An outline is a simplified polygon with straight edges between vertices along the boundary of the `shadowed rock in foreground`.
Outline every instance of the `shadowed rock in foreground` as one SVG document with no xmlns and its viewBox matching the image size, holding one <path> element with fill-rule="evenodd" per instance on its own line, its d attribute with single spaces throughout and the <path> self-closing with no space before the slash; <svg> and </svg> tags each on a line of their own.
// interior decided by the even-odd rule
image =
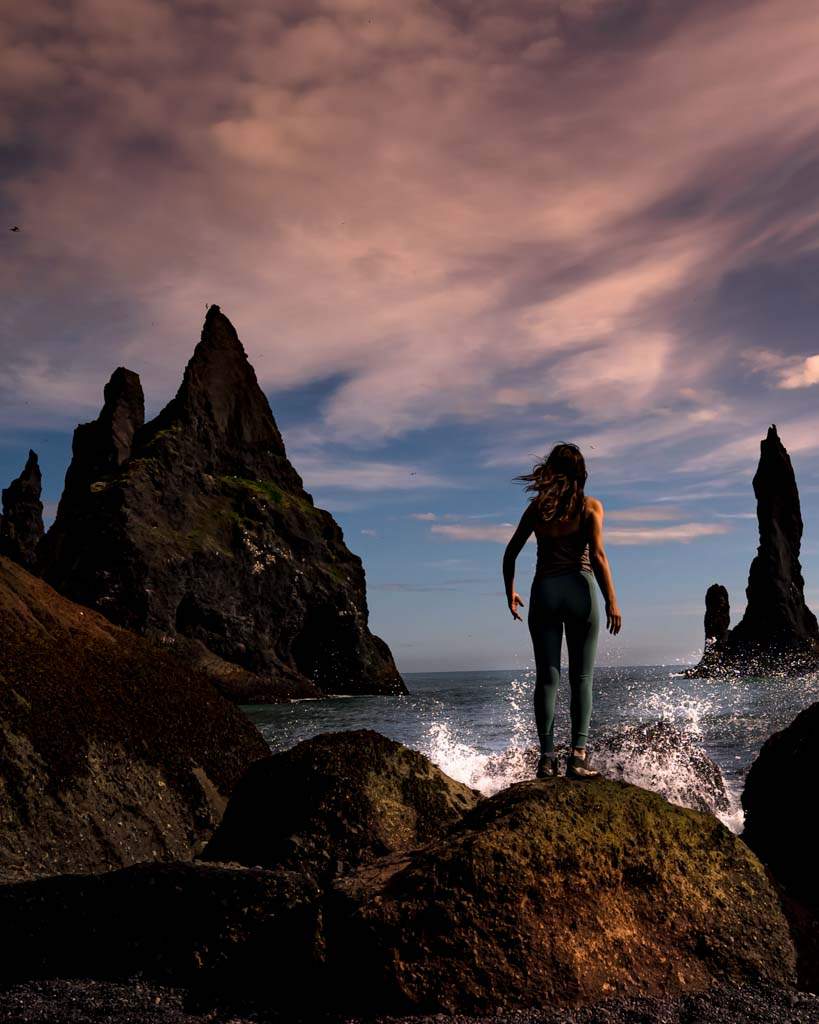
<svg viewBox="0 0 819 1024">
<path fill-rule="evenodd" d="M 745 844 L 709 815 L 671 805 L 657 795 L 627 784 L 602 780 L 577 784 L 560 779 L 519 783 L 478 804 L 446 837 L 412 853 L 383 858 L 336 882 L 337 902 L 326 916 L 326 942 L 334 952 L 334 984 L 360 1012 L 488 1012 L 496 1008 L 585 1005 L 610 995 L 662 995 L 704 988 L 719 978 L 767 981 L 788 985 L 795 978 L 793 945 L 775 892 L 761 865 Z"/>
<path fill-rule="evenodd" d="M 479 794 L 446 775 L 423 755 L 370 729 L 319 735 L 254 765 L 235 789 L 219 827 L 202 854 L 202 859 L 298 870 L 326 882 L 336 875 L 391 852 L 418 846 L 440 836 L 479 800 Z"/>
<path fill-rule="evenodd" d="M 42 479 L 37 454 L 30 450 L 27 461 L 21 475 L 2 491 L 2 515 L 0 519 L 0 556 L 5 556 L 29 569 L 34 569 L 37 547 L 43 535 L 43 506 L 41 500 Z"/>
<path fill-rule="evenodd" d="M 200 1001 L 253 1005 L 263 1014 L 315 1021 L 320 1014 L 475 1013 L 524 1008 L 592 1006 L 609 997 L 663 999 L 729 982 L 789 987 L 794 977 L 794 950 L 779 902 L 762 866 L 745 844 L 709 815 L 677 807 L 638 787 L 606 780 L 576 785 L 565 778 L 519 783 L 461 812 L 474 798 L 417 754 L 368 732 L 319 736 L 274 770 L 270 758 L 241 800 L 248 803 L 227 834 L 247 838 L 253 799 L 258 823 L 282 811 L 286 818 L 260 845 L 261 855 L 286 859 L 272 868 L 209 863 L 140 865 L 97 877 L 69 876 L 0 887 L 0 919 L 14 944 L 3 965 L 6 983 L 51 978 L 120 981 L 138 976 L 145 982 L 178 986 Z M 348 791 L 339 786 L 340 768 L 360 747 L 361 760 Z M 290 786 L 304 796 L 304 811 L 285 807 Z M 289 851 L 282 837 L 287 826 L 293 827 Z"/>
<path fill-rule="evenodd" d="M 768 738 L 748 772 L 742 800 L 746 815 L 743 838 L 767 867 L 782 888 L 783 902 L 797 945 L 800 983 L 814 991 L 819 991 L 819 847 L 815 836 L 819 808 L 819 701 L 805 709 L 785 728 Z"/>
<path fill-rule="evenodd" d="M 154 420 L 143 425 L 143 393 L 137 375 L 120 367 L 105 389 L 105 405 L 98 420 L 76 428 L 72 461 L 55 522 L 39 548 L 42 575 L 63 594 L 106 615 L 111 621 L 161 641 L 206 671 L 226 695 L 247 703 L 339 693 L 406 693 L 387 644 L 370 632 L 362 561 L 345 546 L 342 531 L 329 513 L 316 507 L 288 458 L 272 413 L 232 324 L 215 305 L 209 308 L 200 340 L 187 367 L 178 394 Z"/>
<path fill-rule="evenodd" d="M 733 629 L 729 629 L 728 593 L 723 586 L 713 584 L 706 593 L 705 648 L 700 664 L 685 673 L 689 676 L 711 676 L 737 672 L 760 675 L 813 670 L 819 667 L 819 624 L 804 600 L 804 584 L 799 557 L 803 527 L 798 490 L 789 455 L 772 424 L 760 446 L 760 460 L 753 482 L 759 528 L 759 548 L 750 568 L 745 612 L 742 619 Z"/>
<path fill-rule="evenodd" d="M 96 613 L 65 600 L 44 582 L 0 557 L 0 880 L 76 871 L 100 871 L 142 860 L 189 858 L 200 849 L 220 819 L 232 787 L 255 760 L 270 754 L 264 740 L 252 724 L 205 679 L 149 642 L 115 626 Z"/>
</svg>

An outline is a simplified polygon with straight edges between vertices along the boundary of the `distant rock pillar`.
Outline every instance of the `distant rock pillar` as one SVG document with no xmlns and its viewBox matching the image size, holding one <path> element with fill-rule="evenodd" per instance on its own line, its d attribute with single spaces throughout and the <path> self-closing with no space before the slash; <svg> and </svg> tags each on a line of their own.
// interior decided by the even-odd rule
<svg viewBox="0 0 819 1024">
<path fill-rule="evenodd" d="M 704 622 L 706 647 L 720 641 L 724 640 L 729 630 L 730 620 L 730 608 L 728 591 L 723 585 L 715 583 L 708 588 L 705 597 L 705 611 Z"/>
<path fill-rule="evenodd" d="M 41 500 L 42 479 L 37 454 L 30 450 L 26 464 L 21 474 L 6 488 L 2 490 L 2 516 L 0 520 L 0 553 L 30 570 L 34 569 L 36 548 L 44 533 L 43 518 L 43 506 Z"/>
</svg>

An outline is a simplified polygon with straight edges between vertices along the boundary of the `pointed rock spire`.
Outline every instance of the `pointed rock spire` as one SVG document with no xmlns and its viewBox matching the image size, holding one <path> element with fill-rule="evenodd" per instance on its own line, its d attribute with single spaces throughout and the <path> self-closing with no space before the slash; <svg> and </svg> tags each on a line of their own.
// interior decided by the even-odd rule
<svg viewBox="0 0 819 1024">
<path fill-rule="evenodd" d="M 798 646 L 815 646 L 819 638 L 817 619 L 806 605 L 804 597 L 804 582 L 799 558 L 803 528 L 798 490 L 790 457 L 779 437 L 775 425 L 771 425 L 760 446 L 760 459 L 753 481 L 759 529 L 759 548 L 750 568 L 747 590 L 747 606 L 742 620 L 732 631 L 733 644 L 749 644 L 787 648 Z"/>
<path fill-rule="evenodd" d="M 334 693 L 406 693 L 388 646 L 369 630 L 364 571 L 360 559 L 345 547 L 342 531 L 329 513 L 317 507 L 288 458 L 269 405 L 231 322 L 212 305 L 177 395 L 154 420 L 142 426 L 142 395 L 136 375 L 120 369 L 110 381 L 100 419 L 77 428 L 73 459 L 56 520 L 41 546 L 44 578 L 68 597 L 97 609 L 118 624 L 158 638 L 201 666 L 224 691 L 245 702 Z"/>
<path fill-rule="evenodd" d="M 144 424 L 144 395 L 138 374 L 121 366 L 115 370 L 104 389 L 104 405 L 97 420 L 79 425 L 75 430 L 72 448 L 72 461 L 66 479 L 66 489 L 72 492 L 76 487 L 85 488 L 98 479 L 116 472 L 130 455 L 135 433 Z"/>
<path fill-rule="evenodd" d="M 2 491 L 2 516 L 0 520 L 0 553 L 29 569 L 34 568 L 36 548 L 43 535 L 43 506 L 41 500 L 42 480 L 37 454 L 30 449 L 24 469 L 18 478 Z"/>
<path fill-rule="evenodd" d="M 217 305 L 211 305 L 207 312 L 200 339 L 186 368 L 181 386 L 175 398 L 146 430 L 145 437 L 178 422 L 201 437 L 218 436 L 218 447 L 260 448 L 273 455 L 284 457 L 285 448 L 267 399 L 261 388 L 234 326 Z"/>
<path fill-rule="evenodd" d="M 729 620 L 728 595 L 724 588 L 713 585 L 706 594 L 706 646 L 700 663 L 685 673 L 690 676 L 720 675 L 730 670 L 765 675 L 781 671 L 812 671 L 819 667 L 819 625 L 815 616 L 805 603 L 804 584 L 799 557 L 803 527 L 798 490 L 790 457 L 779 437 L 775 425 L 771 425 L 760 445 L 760 460 L 753 480 L 759 530 L 759 547 L 751 564 L 746 592 L 747 604 L 742 620 L 732 629 L 727 628 Z"/>
</svg>

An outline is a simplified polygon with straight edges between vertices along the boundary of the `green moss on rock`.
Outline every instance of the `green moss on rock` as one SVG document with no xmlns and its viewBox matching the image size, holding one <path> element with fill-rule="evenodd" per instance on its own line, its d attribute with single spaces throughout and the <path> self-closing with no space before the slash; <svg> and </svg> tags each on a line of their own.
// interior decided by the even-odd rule
<svg viewBox="0 0 819 1024">
<path fill-rule="evenodd" d="M 351 1005 L 362 1011 L 483 1013 L 499 1007 L 566 1006 L 588 1004 L 612 994 L 663 994 L 706 988 L 715 978 L 755 979 L 790 985 L 794 979 L 794 949 L 779 903 L 760 863 L 745 845 L 712 816 L 672 805 L 656 794 L 624 783 L 603 780 L 579 784 L 563 779 L 518 784 L 478 804 L 448 835 L 421 850 L 376 861 L 337 883 L 337 901 L 328 921 L 328 941 L 334 951 L 335 978 Z"/>
</svg>

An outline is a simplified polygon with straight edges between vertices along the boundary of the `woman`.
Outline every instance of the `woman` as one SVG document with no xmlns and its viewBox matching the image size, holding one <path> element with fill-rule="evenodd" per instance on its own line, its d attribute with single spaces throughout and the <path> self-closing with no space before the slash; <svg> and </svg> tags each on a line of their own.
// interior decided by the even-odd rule
<svg viewBox="0 0 819 1024">
<path fill-rule="evenodd" d="M 560 443 L 529 473 L 515 478 L 528 481 L 526 490 L 535 493 L 506 549 L 503 561 L 503 573 L 508 604 L 513 618 L 522 621 L 517 609 L 525 604 L 514 589 L 515 560 L 533 530 L 537 540 L 537 563 L 531 589 L 528 624 L 533 643 L 536 669 L 534 704 L 540 751 L 537 778 L 555 777 L 559 770 L 554 745 L 555 704 L 560 673 L 562 634 L 565 625 L 569 664 L 571 736 L 572 749 L 567 758 L 567 776 L 583 780 L 600 776 L 591 766 L 586 746 L 592 705 L 592 679 L 599 627 L 599 613 L 594 584 L 595 576 L 604 595 L 607 630 L 616 635 L 621 627 L 621 615 L 603 542 L 603 504 L 583 493 L 587 475 L 583 456 L 577 445 Z"/>
</svg>

